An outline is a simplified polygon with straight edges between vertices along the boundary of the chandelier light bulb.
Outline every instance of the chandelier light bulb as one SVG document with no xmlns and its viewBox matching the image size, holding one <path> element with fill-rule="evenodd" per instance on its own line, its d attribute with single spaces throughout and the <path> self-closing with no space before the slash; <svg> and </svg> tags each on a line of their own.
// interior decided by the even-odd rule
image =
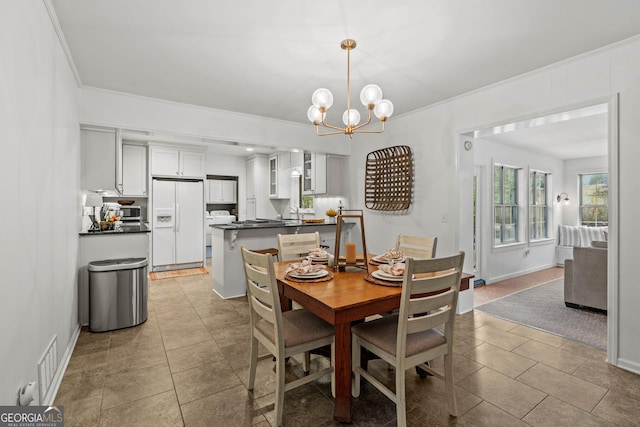
<svg viewBox="0 0 640 427">
<path fill-rule="evenodd" d="M 355 126 L 359 124 L 360 120 L 360 113 L 355 109 L 349 109 L 344 112 L 342 117 L 343 123 L 347 126 Z"/>
<path fill-rule="evenodd" d="M 320 124 L 322 121 L 323 115 L 319 108 L 313 105 L 311 106 L 310 106 L 307 112 L 307 116 L 310 121 L 316 125 Z"/>
<path fill-rule="evenodd" d="M 333 102 L 333 97 L 332 92 L 325 88 L 319 88 L 314 91 L 312 97 L 312 103 L 315 107 L 319 108 L 323 108 L 327 110 L 332 106 Z"/>
<path fill-rule="evenodd" d="M 375 107 L 374 110 L 374 114 L 382 121 L 383 121 L 390 117 L 393 113 L 394 108 L 392 102 L 386 99 L 382 99 Z"/>
<path fill-rule="evenodd" d="M 360 94 L 360 99 L 363 105 L 367 107 L 370 105 L 377 105 L 382 99 L 383 94 L 381 89 L 378 85 L 372 84 L 367 84 L 362 90 Z"/>
</svg>

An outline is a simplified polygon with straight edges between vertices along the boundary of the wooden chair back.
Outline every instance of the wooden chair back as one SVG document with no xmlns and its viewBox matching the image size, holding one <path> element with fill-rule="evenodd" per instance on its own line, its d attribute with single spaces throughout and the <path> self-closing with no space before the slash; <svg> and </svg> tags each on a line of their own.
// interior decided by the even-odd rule
<svg viewBox="0 0 640 427">
<path fill-rule="evenodd" d="M 313 233 L 283 234 L 278 234 L 277 238 L 280 261 L 287 261 L 301 258 L 307 256 L 309 250 L 320 247 L 320 241 L 319 232 Z"/>
<path fill-rule="evenodd" d="M 399 360 L 405 358 L 407 335 L 423 332 L 444 325 L 444 335 L 448 349 L 434 348 L 430 350 L 438 354 L 426 356 L 420 354 L 417 360 L 430 360 L 442 354 L 451 353 L 453 341 L 453 328 L 464 259 L 464 253 L 460 252 L 455 255 L 443 258 L 425 259 L 417 259 L 409 258 L 405 261 L 406 265 L 398 319 L 397 346 L 396 354 Z M 409 363 L 411 367 L 416 363 Z"/>
<path fill-rule="evenodd" d="M 284 351 L 284 340 L 280 339 L 283 333 L 282 313 L 278 293 L 272 255 L 270 253 L 264 254 L 255 253 L 243 247 L 241 249 L 247 284 L 247 296 L 249 301 L 250 313 L 250 319 L 252 330 L 252 334 L 261 334 L 255 327 L 256 323 L 262 319 L 273 325 L 276 346 L 279 342 L 282 348 L 269 348 L 269 351 L 281 353 Z M 266 341 L 261 340 L 264 345 Z"/>
<path fill-rule="evenodd" d="M 405 255 L 407 257 L 418 259 L 426 259 L 435 258 L 436 254 L 437 241 L 437 237 L 421 237 L 399 234 L 397 237 L 396 250 L 402 251 Z"/>
</svg>

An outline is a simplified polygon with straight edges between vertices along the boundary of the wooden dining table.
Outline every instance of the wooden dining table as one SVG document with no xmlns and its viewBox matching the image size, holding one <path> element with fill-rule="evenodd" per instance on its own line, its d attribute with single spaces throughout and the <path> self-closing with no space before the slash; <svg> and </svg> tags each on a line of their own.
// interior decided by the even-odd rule
<svg viewBox="0 0 640 427">
<path fill-rule="evenodd" d="M 332 271 L 334 277 L 330 280 L 318 282 L 304 282 L 292 281 L 285 278 L 287 266 L 293 261 L 274 263 L 282 309 L 286 310 L 291 309 L 291 302 L 295 301 L 306 309 L 335 326 L 335 351 L 334 360 L 336 397 L 335 395 L 334 420 L 341 422 L 351 422 L 351 324 L 373 315 L 388 312 L 400 307 L 401 286 L 384 286 L 366 281 L 367 270 L 356 267 L 348 267 L 342 271 Z M 468 286 L 471 275 L 463 274 L 461 289 Z M 374 255 L 368 254 L 369 260 Z M 372 266 L 372 271 L 377 268 Z"/>
</svg>

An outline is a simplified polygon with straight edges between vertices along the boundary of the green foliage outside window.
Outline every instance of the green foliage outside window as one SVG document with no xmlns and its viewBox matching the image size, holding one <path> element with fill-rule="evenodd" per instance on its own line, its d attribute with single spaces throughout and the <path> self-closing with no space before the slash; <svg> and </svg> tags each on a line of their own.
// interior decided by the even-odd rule
<svg viewBox="0 0 640 427">
<path fill-rule="evenodd" d="M 584 174 L 580 175 L 580 221 L 581 225 L 592 226 L 608 226 L 608 173 L 598 173 L 596 174 Z"/>
<path fill-rule="evenodd" d="M 529 234 L 530 240 L 542 239 L 548 237 L 548 227 L 547 184 L 550 174 L 543 172 L 535 171 L 531 171 L 529 177 Z"/>
<path fill-rule="evenodd" d="M 500 244 L 513 243 L 518 241 L 518 206 L 517 202 L 518 188 L 518 169 L 499 165 L 494 166 L 494 184 L 493 188 L 494 194 L 494 244 Z"/>
</svg>

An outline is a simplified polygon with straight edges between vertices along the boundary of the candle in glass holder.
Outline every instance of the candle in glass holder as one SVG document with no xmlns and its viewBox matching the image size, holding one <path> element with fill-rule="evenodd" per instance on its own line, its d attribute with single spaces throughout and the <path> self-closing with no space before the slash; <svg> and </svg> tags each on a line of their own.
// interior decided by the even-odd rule
<svg viewBox="0 0 640 427">
<path fill-rule="evenodd" d="M 346 245 L 346 262 L 351 264 L 356 262 L 356 244 L 352 242 L 347 242 Z"/>
</svg>

